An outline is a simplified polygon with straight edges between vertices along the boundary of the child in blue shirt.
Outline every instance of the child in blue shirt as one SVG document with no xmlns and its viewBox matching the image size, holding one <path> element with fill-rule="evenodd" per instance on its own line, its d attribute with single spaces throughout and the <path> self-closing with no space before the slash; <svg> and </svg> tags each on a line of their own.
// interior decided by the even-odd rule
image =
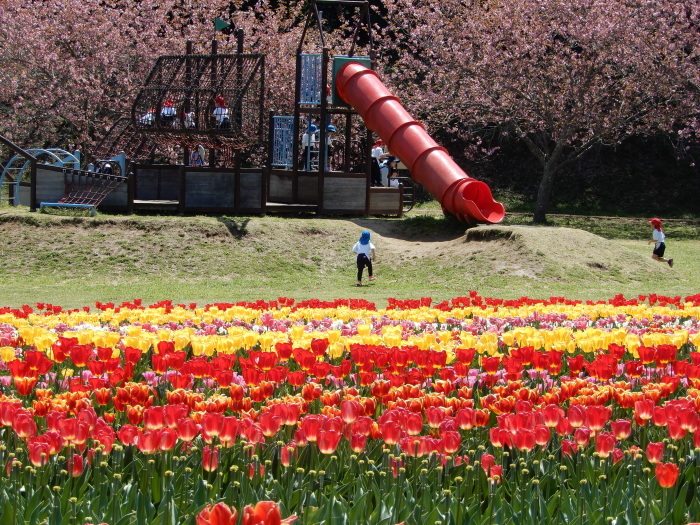
<svg viewBox="0 0 700 525">
<path fill-rule="evenodd" d="M 370 240 L 371 233 L 368 230 L 363 231 L 359 240 L 352 248 L 352 252 L 357 253 L 357 282 L 356 286 L 362 286 L 362 276 L 365 265 L 368 269 L 369 279 L 371 281 L 375 280 L 373 273 L 372 262 L 375 258 L 376 254 L 376 249 Z"/>
</svg>

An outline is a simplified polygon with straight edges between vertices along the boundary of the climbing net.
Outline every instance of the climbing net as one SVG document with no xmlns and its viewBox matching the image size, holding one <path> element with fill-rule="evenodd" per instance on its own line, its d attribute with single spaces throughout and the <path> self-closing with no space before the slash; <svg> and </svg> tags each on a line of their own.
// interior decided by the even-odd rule
<svg viewBox="0 0 700 525">
<path fill-rule="evenodd" d="M 104 199 L 109 194 L 121 184 L 127 181 L 127 177 L 123 176 L 81 170 L 65 169 L 63 171 L 65 188 L 65 196 L 57 202 L 64 204 L 76 204 L 98 206 Z"/>
</svg>

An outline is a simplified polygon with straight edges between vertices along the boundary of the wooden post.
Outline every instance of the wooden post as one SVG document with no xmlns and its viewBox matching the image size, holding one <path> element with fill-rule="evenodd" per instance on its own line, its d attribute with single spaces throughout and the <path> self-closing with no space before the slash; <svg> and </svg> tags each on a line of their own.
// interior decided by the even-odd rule
<svg viewBox="0 0 700 525">
<path fill-rule="evenodd" d="M 192 68 L 190 55 L 192 55 L 193 48 L 193 44 L 191 40 L 186 41 L 186 47 L 185 54 L 186 52 L 185 65 L 185 75 L 187 86 L 192 86 Z M 184 114 L 191 111 L 191 106 L 190 97 L 188 92 L 182 106 L 180 118 L 182 118 L 184 128 Z M 189 156 L 190 152 L 189 148 L 186 144 L 183 148 L 183 165 L 189 165 Z"/>
<path fill-rule="evenodd" d="M 299 146 L 300 118 L 300 112 L 301 74 L 301 51 L 298 51 L 296 58 L 295 93 L 294 117 L 293 132 L 293 168 L 292 191 L 292 203 L 298 203 L 298 187 L 299 165 L 299 154 L 300 150 Z"/>
<path fill-rule="evenodd" d="M 178 202 L 178 214 L 182 217 L 185 213 L 185 209 L 186 201 L 185 203 L 186 191 L 186 179 L 185 175 L 186 167 L 180 165 L 178 175 L 179 173 L 179 179 Z"/>
<path fill-rule="evenodd" d="M 216 87 L 218 74 L 217 66 L 218 66 L 217 62 L 218 44 L 216 39 L 212 40 L 211 52 L 212 56 L 211 69 L 211 85 Z M 213 148 L 210 148 L 208 157 L 210 169 L 211 168 L 215 167 L 217 163 L 217 150 Z M 211 101 L 207 101 L 207 112 L 210 113 Z M 209 120 L 206 127 L 208 128 L 212 118 L 210 114 L 206 115 Z M 211 97 L 212 99 L 217 96 L 217 92 L 213 92 Z"/>
<path fill-rule="evenodd" d="M 30 176 L 31 180 L 30 193 L 30 212 L 35 212 L 37 208 L 37 163 L 35 157 L 30 160 Z"/>
<path fill-rule="evenodd" d="M 133 215 L 134 211 L 135 189 L 136 176 L 134 172 L 134 164 L 132 163 L 128 174 L 127 187 L 127 215 Z"/>
</svg>

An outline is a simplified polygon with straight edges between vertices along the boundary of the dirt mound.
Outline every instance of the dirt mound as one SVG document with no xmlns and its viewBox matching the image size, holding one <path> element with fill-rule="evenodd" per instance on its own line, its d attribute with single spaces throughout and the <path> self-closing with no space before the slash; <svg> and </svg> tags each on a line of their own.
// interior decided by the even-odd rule
<svg viewBox="0 0 700 525">
<path fill-rule="evenodd" d="M 400 224 L 386 221 L 375 232 L 382 256 L 399 264 L 422 259 L 438 259 L 449 265 L 469 267 L 472 271 L 484 276 L 497 274 L 536 279 L 553 279 L 584 278 L 612 280 L 643 280 L 658 270 L 658 264 L 649 259 L 640 258 L 638 254 L 612 241 L 582 230 L 566 228 L 519 226 L 479 226 L 458 234 L 449 231 L 422 236 L 411 232 L 401 233 Z"/>
</svg>

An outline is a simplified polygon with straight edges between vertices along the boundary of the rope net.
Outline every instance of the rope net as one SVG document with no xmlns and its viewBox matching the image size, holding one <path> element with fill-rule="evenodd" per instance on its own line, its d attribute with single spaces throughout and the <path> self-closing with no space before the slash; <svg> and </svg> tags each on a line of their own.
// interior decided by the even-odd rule
<svg viewBox="0 0 700 525">
<path fill-rule="evenodd" d="M 127 177 L 81 170 L 70 170 L 66 169 L 64 172 L 65 196 L 57 202 L 65 204 L 76 204 L 98 206 L 104 199 L 104 198 L 121 184 L 127 181 Z"/>
</svg>

